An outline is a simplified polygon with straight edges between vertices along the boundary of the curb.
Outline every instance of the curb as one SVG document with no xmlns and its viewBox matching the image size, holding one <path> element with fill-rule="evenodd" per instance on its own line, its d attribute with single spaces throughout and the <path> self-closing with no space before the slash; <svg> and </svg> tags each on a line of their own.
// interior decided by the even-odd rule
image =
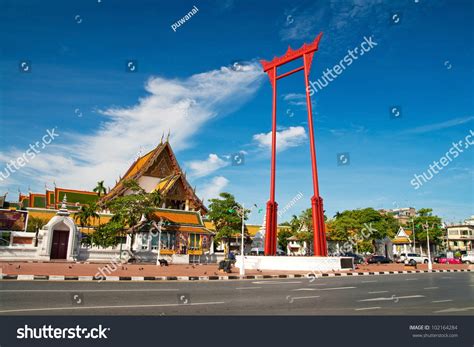
<svg viewBox="0 0 474 347">
<path fill-rule="evenodd" d="M 269 275 L 250 275 L 242 276 L 238 275 L 218 276 L 148 276 L 143 277 L 129 276 L 111 276 L 105 277 L 106 282 L 135 281 L 153 281 L 157 282 L 170 281 L 217 281 L 221 280 L 272 279 L 281 279 L 331 277 L 360 276 L 388 275 L 403 274 L 432 273 L 467 272 L 474 271 L 470 269 L 448 269 L 446 270 L 415 270 L 366 272 L 325 273 L 317 274 L 310 273 L 305 275 L 301 274 Z M 36 275 L 16 275 L 0 274 L 0 280 L 37 281 L 35 280 L 60 281 L 98 281 L 105 280 L 101 277 L 87 276 Z"/>
</svg>

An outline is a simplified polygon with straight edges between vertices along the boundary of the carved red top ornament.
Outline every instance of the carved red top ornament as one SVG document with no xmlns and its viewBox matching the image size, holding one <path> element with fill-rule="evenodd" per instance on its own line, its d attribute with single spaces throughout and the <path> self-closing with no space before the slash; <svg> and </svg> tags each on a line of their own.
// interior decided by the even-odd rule
<svg viewBox="0 0 474 347">
<path fill-rule="evenodd" d="M 287 51 L 284 56 L 278 57 L 274 57 L 272 61 L 260 60 L 261 63 L 265 72 L 275 67 L 285 64 L 301 57 L 305 54 L 312 53 L 318 50 L 319 42 L 321 38 L 323 33 L 320 33 L 314 40 L 314 41 L 309 44 L 304 44 L 300 49 L 294 50 L 289 46 Z"/>
</svg>

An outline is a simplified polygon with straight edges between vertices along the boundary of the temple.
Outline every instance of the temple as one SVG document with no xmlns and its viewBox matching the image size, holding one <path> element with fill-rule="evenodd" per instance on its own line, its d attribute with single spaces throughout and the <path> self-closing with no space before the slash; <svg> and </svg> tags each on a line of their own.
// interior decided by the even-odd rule
<svg viewBox="0 0 474 347">
<path fill-rule="evenodd" d="M 194 189 L 190 186 L 187 180 L 179 165 L 168 141 L 160 144 L 154 149 L 137 159 L 130 167 L 119 181 L 102 200 L 107 201 L 119 196 L 130 194 L 124 186 L 123 182 L 128 179 L 133 179 L 147 192 L 158 191 L 164 199 L 162 208 L 175 209 L 189 211 L 199 211 L 202 215 L 208 212 L 202 201 L 197 196 Z"/>
<path fill-rule="evenodd" d="M 4 196 L 0 207 L 1 257 L 11 259 L 21 258 L 81 260 L 104 260 L 114 256 L 122 257 L 120 253 L 125 250 L 126 255 L 132 253 L 144 261 L 156 261 L 158 250 L 158 234 L 152 231 L 157 222 L 162 221 L 160 255 L 176 263 L 191 262 L 197 258 L 212 255 L 214 250 L 213 241 L 214 232 L 205 225 L 203 217 L 208 211 L 203 202 L 196 194 L 196 190 L 187 182 L 186 175 L 181 169 L 168 141 L 162 141 L 157 147 L 135 160 L 125 173 L 117 181 L 114 187 L 101 196 L 97 192 L 55 187 L 53 191 L 46 188 L 44 193 L 19 194 L 18 202 L 8 202 Z M 107 223 L 113 215 L 109 211 L 103 210 L 98 213 L 100 218 L 91 219 L 88 225 L 78 225 L 75 215 L 85 206 L 94 203 L 110 201 L 121 196 L 133 194 L 123 182 L 130 179 L 135 180 L 146 193 L 158 191 L 162 198 L 162 205 L 124 237 L 122 237 L 118 246 L 107 249 L 100 249 L 85 242 L 98 225 Z"/>
</svg>

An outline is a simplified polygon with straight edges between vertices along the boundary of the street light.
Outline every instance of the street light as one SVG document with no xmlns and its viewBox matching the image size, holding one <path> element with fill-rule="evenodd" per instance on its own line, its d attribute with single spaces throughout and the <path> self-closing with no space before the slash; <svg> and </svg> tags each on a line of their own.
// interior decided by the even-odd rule
<svg viewBox="0 0 474 347">
<path fill-rule="evenodd" d="M 429 234 L 429 226 L 427 222 L 423 225 L 423 226 L 426 232 L 427 238 L 427 246 L 428 264 L 428 269 L 431 270 L 432 270 L 432 264 L 430 251 Z"/>
<path fill-rule="evenodd" d="M 242 206 L 235 206 L 228 212 L 236 212 L 239 217 L 241 217 L 242 221 L 241 236 L 241 263 L 240 270 L 239 272 L 241 276 L 245 275 L 244 254 L 244 241 L 245 223 L 244 225 L 245 217 L 245 209 L 243 203 Z"/>
<path fill-rule="evenodd" d="M 157 265 L 161 264 L 159 262 L 161 254 L 161 239 L 162 229 L 161 227 L 163 223 L 162 219 L 160 217 L 160 222 L 159 220 L 158 225 L 154 220 L 152 223 L 153 227 L 157 230 L 158 230 L 158 245 L 157 258 L 156 265 Z M 152 236 L 157 236 L 153 233 L 152 231 Z"/>
</svg>

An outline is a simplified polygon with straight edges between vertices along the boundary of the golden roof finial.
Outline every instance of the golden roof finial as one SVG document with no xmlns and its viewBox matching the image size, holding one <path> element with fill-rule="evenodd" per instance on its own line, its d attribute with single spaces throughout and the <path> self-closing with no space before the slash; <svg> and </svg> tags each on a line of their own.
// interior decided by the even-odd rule
<svg viewBox="0 0 474 347">
<path fill-rule="evenodd" d="M 170 128 L 167 136 L 166 142 L 169 142 L 170 132 Z"/>
<path fill-rule="evenodd" d="M 161 139 L 160 144 L 163 144 L 164 134 L 164 133 L 163 131 Z"/>
</svg>

